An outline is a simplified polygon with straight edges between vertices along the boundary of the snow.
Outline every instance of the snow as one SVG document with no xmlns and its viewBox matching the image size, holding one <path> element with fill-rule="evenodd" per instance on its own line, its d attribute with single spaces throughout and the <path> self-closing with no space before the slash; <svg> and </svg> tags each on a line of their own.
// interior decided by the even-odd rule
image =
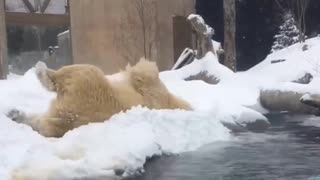
<svg viewBox="0 0 320 180">
<path fill-rule="evenodd" d="M 13 171 L 24 175 L 21 177 L 32 177 L 32 179 L 40 179 L 39 175 L 34 173 L 40 171 L 44 174 L 55 174 L 55 178 L 59 179 L 78 178 L 92 178 L 98 175 L 103 176 L 113 175 L 113 169 L 117 168 L 124 169 L 128 173 L 134 170 L 142 168 L 147 158 L 156 155 L 185 152 L 184 151 L 194 150 L 204 144 L 220 140 L 227 140 L 229 136 L 229 132 L 209 114 L 197 112 L 184 112 L 168 110 L 158 111 L 154 111 L 138 107 L 126 113 L 121 113 L 114 116 L 107 123 L 94 123 L 79 128 L 66 134 L 63 138 L 52 141 L 37 141 L 37 146 L 26 150 L 20 157 L 24 157 L 21 165 Z M 44 161 L 49 163 L 43 166 Z M 28 154 L 26 151 L 33 151 Z"/>
<path fill-rule="evenodd" d="M 202 71 L 206 71 L 210 74 L 215 74 L 216 77 L 220 79 L 227 79 L 232 78 L 234 74 L 231 70 L 224 66 L 219 63 L 217 58 L 213 53 L 209 52 L 200 60 L 196 59 L 191 65 L 187 66 L 185 66 L 177 70 L 173 71 L 167 71 L 161 72 L 161 79 L 167 81 L 180 79 L 179 80 L 185 79 L 191 75 L 197 74 Z"/>
<path fill-rule="evenodd" d="M 13 75 L 9 75 L 9 80 L 5 81 L 0 81 L 0 85 L 1 87 L 0 91 L 1 95 L 0 110 L 0 114 L 4 114 L 8 109 L 17 108 L 22 110 L 28 113 L 41 113 L 46 111 L 48 107 L 50 100 L 56 96 L 52 93 L 48 92 L 43 89 L 41 85 L 36 78 L 34 73 L 34 69 L 30 69 L 24 76 Z"/>
<path fill-rule="evenodd" d="M 271 54 L 261 63 L 245 72 L 234 73 L 220 64 L 214 54 L 208 53 L 202 60 L 196 60 L 189 65 L 177 70 L 160 72 L 160 77 L 171 92 L 189 102 L 195 111 L 171 110 L 152 110 L 142 107 L 134 107 L 127 112 L 121 112 L 111 117 L 108 121 L 101 123 L 92 123 L 70 131 L 61 138 L 44 138 L 26 125 L 18 124 L 8 119 L 5 115 L 8 110 L 16 108 L 28 113 L 42 113 L 46 111 L 55 94 L 47 91 L 41 86 L 34 73 L 34 69 L 30 69 L 25 75 L 21 76 L 10 74 L 9 79 L 0 82 L 0 168 L 0 179 L 12 179 L 13 177 L 23 179 L 91 179 L 96 178 L 105 179 L 114 176 L 114 169 L 124 170 L 126 176 L 139 170 L 143 171 L 143 166 L 148 158 L 159 155 L 168 154 L 173 154 L 196 150 L 201 146 L 219 141 L 232 141 L 229 130 L 221 124 L 226 123 L 244 125 L 259 120 L 267 121 L 264 115 L 267 111 L 260 106 L 258 98 L 261 89 L 277 87 L 283 90 L 300 90 L 304 92 L 307 87 L 310 92 L 320 91 L 318 86 L 320 79 L 315 63 L 319 63 L 318 53 L 320 49 L 320 38 L 314 38 L 306 41 L 309 47 L 308 51 L 302 51 L 302 44 L 296 44 Z M 183 78 L 205 71 L 219 79 L 220 83 L 216 85 L 208 84 L 202 81 L 184 81 Z M 310 72 L 315 77 L 309 85 L 290 83 L 306 72 Z M 124 76 L 120 73 L 106 76 L 110 81 L 123 81 Z M 285 62 L 273 64 L 269 63 L 276 59 L 286 59 Z"/>
<path fill-rule="evenodd" d="M 252 83 L 253 79 L 248 77 L 245 75 L 239 75 L 219 63 L 217 57 L 209 51 L 204 58 L 200 60 L 196 60 L 189 65 L 173 71 L 167 71 L 161 72 L 160 77 L 165 84 L 173 94 L 186 100 L 197 110 L 209 110 L 217 107 L 226 109 L 230 109 L 231 104 L 240 108 L 241 106 L 254 107 L 262 113 L 266 111 L 256 102 L 260 92 L 258 85 L 260 83 Z M 189 81 L 184 81 L 183 79 L 202 71 L 206 71 L 209 75 L 213 75 L 220 80 L 220 83 L 216 85 L 211 85 L 199 80 Z M 200 91 L 201 97 L 199 94 Z"/>
<path fill-rule="evenodd" d="M 319 83 L 320 81 L 320 60 L 318 53 L 320 50 L 320 37 L 309 39 L 303 44 L 298 43 L 289 47 L 275 52 L 271 54 L 263 61 L 247 71 L 234 73 L 232 71 L 218 63 L 216 56 L 209 52 L 203 59 L 195 61 L 189 65 L 177 70 L 162 72 L 161 78 L 172 93 L 187 100 L 190 104 L 194 105 L 195 109 L 207 110 L 219 107 L 219 113 L 225 109 L 230 111 L 224 114 L 230 115 L 240 109 L 247 113 L 244 107 L 257 111 L 252 114 L 257 113 L 253 119 L 263 119 L 262 115 L 269 112 L 261 106 L 258 98 L 261 90 L 267 90 L 292 91 L 304 93 L 320 93 Z M 201 81 L 184 81 L 184 79 L 201 71 L 206 71 L 209 75 L 213 75 L 219 79 L 220 83 L 216 85 L 211 85 Z M 314 77 L 309 84 L 299 84 L 291 82 L 303 76 L 306 73 L 311 73 Z M 271 61 L 285 58 L 286 61 L 272 64 Z M 309 50 L 303 51 L 301 48 L 307 44 Z M 241 122 L 239 115 L 234 121 Z M 247 120 L 251 118 L 246 116 Z M 189 91 L 185 89 L 193 89 Z M 231 105 L 235 107 L 231 109 Z"/>
<path fill-rule="evenodd" d="M 213 47 L 215 51 L 215 54 L 218 54 L 218 50 L 221 50 L 222 48 L 221 43 L 214 40 L 212 40 Z"/>
<path fill-rule="evenodd" d="M 304 43 L 297 43 L 293 45 L 268 55 L 266 59 L 257 65 L 253 67 L 247 71 L 242 73 L 237 73 L 239 79 L 246 79 L 247 81 L 254 80 L 258 88 L 262 90 L 294 91 L 305 94 L 309 93 L 312 94 L 316 93 L 320 93 L 320 89 L 319 85 L 320 79 L 320 59 L 318 55 L 320 50 L 320 37 L 317 37 L 309 39 Z M 306 73 L 310 73 L 313 77 L 312 81 L 308 84 L 300 84 L 291 82 L 304 76 Z M 285 59 L 285 62 L 275 63 L 270 63 L 274 60 L 278 60 L 281 59 Z M 303 46 L 308 46 L 308 50 L 304 51 L 302 49 Z"/>
<path fill-rule="evenodd" d="M 291 46 L 275 52 L 271 54 L 262 62 L 247 71 L 248 74 L 253 74 L 258 77 L 263 78 L 263 80 L 270 80 L 278 82 L 286 82 L 291 81 L 303 76 L 307 72 L 311 73 L 313 76 L 318 77 L 320 76 L 320 59 L 319 55 L 320 47 L 320 37 L 314 37 L 316 38 L 309 39 L 304 43 L 297 43 Z M 286 61 L 279 63 L 272 64 L 271 61 L 274 60 L 278 60 L 280 59 L 285 59 Z M 304 45 L 308 45 L 308 50 L 304 51 L 302 49 Z"/>
</svg>

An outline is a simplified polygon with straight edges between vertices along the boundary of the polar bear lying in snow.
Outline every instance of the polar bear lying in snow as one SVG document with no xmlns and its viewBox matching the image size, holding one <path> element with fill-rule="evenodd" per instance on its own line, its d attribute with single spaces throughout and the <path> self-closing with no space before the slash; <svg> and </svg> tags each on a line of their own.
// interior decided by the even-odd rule
<svg viewBox="0 0 320 180">
<path fill-rule="evenodd" d="M 24 113 L 18 110 L 12 110 L 8 113 L 8 117 L 20 123 L 27 124 L 44 136 L 49 137 L 61 137 L 68 131 L 91 122 L 102 122 L 109 119 L 112 115 L 129 109 L 134 106 L 140 105 L 145 106 L 151 109 L 178 109 L 191 110 L 190 104 L 170 93 L 166 87 L 161 81 L 159 77 L 159 72 L 156 63 L 142 59 L 134 66 L 128 66 L 125 70 L 120 72 L 121 80 L 113 81 L 108 79 L 100 69 L 92 65 L 81 64 L 75 65 L 69 65 L 56 70 L 48 69 L 44 63 L 40 62 L 36 64 L 36 74 L 41 83 L 47 90 L 56 92 L 57 96 L 51 103 L 49 110 L 44 115 L 36 116 L 28 116 Z"/>
</svg>

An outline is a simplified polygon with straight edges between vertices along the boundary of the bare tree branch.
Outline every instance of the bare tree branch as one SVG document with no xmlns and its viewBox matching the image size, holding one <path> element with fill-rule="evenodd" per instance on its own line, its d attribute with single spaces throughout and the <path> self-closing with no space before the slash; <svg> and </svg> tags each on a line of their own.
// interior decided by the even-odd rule
<svg viewBox="0 0 320 180">
<path fill-rule="evenodd" d="M 52 0 L 44 0 L 43 4 L 41 5 L 40 6 L 40 12 L 43 13 L 45 12 L 49 5 L 51 1 Z"/>
<path fill-rule="evenodd" d="M 127 12 L 121 17 L 121 21 L 119 26 L 119 30 L 116 32 L 114 42 L 115 40 L 115 45 L 120 51 L 125 60 L 131 63 L 135 63 L 140 57 L 144 57 L 151 60 L 155 60 L 156 56 L 156 38 L 158 34 L 158 25 L 157 4 L 156 0 L 130 0 L 125 3 L 129 3 L 123 7 L 125 7 L 124 12 Z"/>
<path fill-rule="evenodd" d="M 29 1 L 30 0 L 22 0 L 22 1 L 26 8 L 29 12 L 34 13 L 37 11 Z"/>
</svg>

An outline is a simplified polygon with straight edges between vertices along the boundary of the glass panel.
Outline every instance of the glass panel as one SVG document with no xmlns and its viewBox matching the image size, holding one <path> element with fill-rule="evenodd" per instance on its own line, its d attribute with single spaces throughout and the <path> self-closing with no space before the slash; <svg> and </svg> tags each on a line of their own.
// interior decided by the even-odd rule
<svg viewBox="0 0 320 180">
<path fill-rule="evenodd" d="M 68 29 L 67 27 L 59 27 L 19 26 L 13 26 L 11 25 L 7 27 L 8 47 L 8 55 L 9 71 L 13 73 L 22 74 L 35 65 L 36 62 L 41 61 L 46 62 L 48 66 L 52 68 L 56 68 L 64 64 L 69 64 L 69 62 L 62 62 L 58 60 L 57 54 L 59 50 L 58 45 L 58 35 Z"/>
<path fill-rule="evenodd" d="M 49 14 L 66 14 L 67 0 L 49 0 L 51 1 L 43 0 L 6 0 L 6 6 L 5 4 L 6 11 L 11 12 L 34 12 L 39 13 L 42 11 L 41 10 L 45 9 L 44 13 Z M 30 11 L 31 8 L 34 11 Z"/>
</svg>

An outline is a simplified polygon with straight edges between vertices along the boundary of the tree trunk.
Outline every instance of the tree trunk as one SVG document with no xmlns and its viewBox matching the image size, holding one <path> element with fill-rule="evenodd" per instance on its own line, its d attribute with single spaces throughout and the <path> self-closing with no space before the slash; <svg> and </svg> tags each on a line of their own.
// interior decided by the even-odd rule
<svg viewBox="0 0 320 180">
<path fill-rule="evenodd" d="M 0 0 L 0 79 L 4 79 L 6 78 L 7 70 L 7 37 L 6 32 L 5 17 L 4 0 Z"/>
<path fill-rule="evenodd" d="M 225 0 L 223 1 L 224 13 L 224 40 L 225 60 L 225 65 L 229 68 L 234 71 L 236 71 L 236 65 L 237 67 L 236 60 L 236 35 L 235 37 L 236 29 L 236 4 L 235 0 Z"/>
</svg>

